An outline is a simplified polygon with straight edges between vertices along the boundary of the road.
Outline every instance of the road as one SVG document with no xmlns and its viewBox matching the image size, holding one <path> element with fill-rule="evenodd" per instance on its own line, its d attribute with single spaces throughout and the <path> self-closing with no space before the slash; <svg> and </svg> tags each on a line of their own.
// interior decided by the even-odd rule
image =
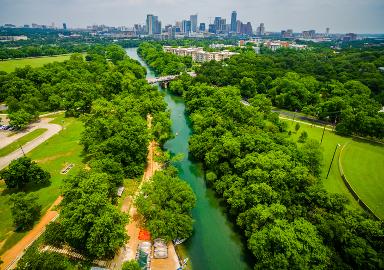
<svg viewBox="0 0 384 270">
<path fill-rule="evenodd" d="M 51 118 L 41 118 L 39 122 L 32 124 L 31 128 L 28 129 L 28 132 L 17 135 L 19 134 L 9 137 L 5 137 L 11 139 L 5 139 L 5 142 L 3 142 L 3 137 L 0 144 L 0 148 L 1 148 L 11 143 L 21 137 L 36 129 L 41 128 L 47 129 L 47 131 L 40 136 L 36 138 L 22 146 L 23 151 L 20 148 L 11 153 L 6 156 L 0 158 L 0 170 L 8 166 L 10 162 L 14 160 L 23 156 L 23 152 L 27 153 L 31 151 L 38 146 L 62 130 L 62 126 L 56 124 L 52 124 L 48 122 L 52 120 Z"/>
</svg>

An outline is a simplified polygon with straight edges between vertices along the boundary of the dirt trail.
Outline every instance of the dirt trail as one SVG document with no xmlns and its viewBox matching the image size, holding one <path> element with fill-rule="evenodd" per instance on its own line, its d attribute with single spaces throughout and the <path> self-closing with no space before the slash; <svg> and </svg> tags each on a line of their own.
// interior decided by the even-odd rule
<svg viewBox="0 0 384 270">
<path fill-rule="evenodd" d="M 149 181 L 156 171 L 161 169 L 161 165 L 154 160 L 156 153 L 157 144 L 156 141 L 151 141 L 148 147 L 147 166 L 144 172 L 143 178 L 134 196 L 125 198 L 121 210 L 126 213 L 129 212 L 130 222 L 126 227 L 127 233 L 130 238 L 127 244 L 123 247 L 115 258 L 112 264 L 113 269 L 121 269 L 121 266 L 124 261 L 136 259 L 135 258 L 139 241 L 138 237 L 141 225 L 139 216 L 136 208 L 133 203 L 134 199 L 140 191 L 143 184 Z M 167 259 L 151 259 L 151 270 L 176 269 L 180 268 L 179 261 L 174 247 L 171 242 L 168 246 L 168 253 L 169 255 Z M 151 126 L 152 118 L 149 114 L 147 118 L 148 127 L 150 130 Z"/>
<path fill-rule="evenodd" d="M 33 229 L 26 235 L 15 245 L 10 249 L 5 252 L 1 257 L 3 264 L 1 264 L 1 269 L 13 269 L 16 265 L 17 261 L 21 258 L 25 251 L 44 231 L 47 224 L 53 220 L 58 217 L 58 212 L 53 208 L 61 202 L 62 198 L 60 195 L 56 200 L 41 219 L 37 225 L 35 225 Z"/>
</svg>

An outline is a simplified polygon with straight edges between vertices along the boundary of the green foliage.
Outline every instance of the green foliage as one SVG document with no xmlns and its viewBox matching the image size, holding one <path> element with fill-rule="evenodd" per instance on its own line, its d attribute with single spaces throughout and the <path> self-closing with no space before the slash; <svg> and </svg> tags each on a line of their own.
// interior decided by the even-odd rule
<svg viewBox="0 0 384 270">
<path fill-rule="evenodd" d="M 65 270 L 74 269 L 74 268 L 70 261 L 65 257 L 57 253 L 53 252 L 40 252 L 36 246 L 33 246 L 27 250 L 25 254 L 20 260 L 17 265 L 16 269 L 19 270 Z"/>
<path fill-rule="evenodd" d="M 301 133 L 299 137 L 298 142 L 303 143 L 307 140 L 308 136 L 308 133 L 305 131 L 301 132 Z"/>
<path fill-rule="evenodd" d="M 14 160 L 10 163 L 8 167 L 0 172 L 0 176 L 5 182 L 8 188 L 12 188 L 21 189 L 25 187 L 25 185 L 29 184 L 45 185 L 50 183 L 50 174 L 39 167 L 36 162 L 33 162 L 30 158 L 26 157 L 21 157 L 21 158 Z"/>
<path fill-rule="evenodd" d="M 26 194 L 23 192 L 12 194 L 12 195 L 9 199 L 10 206 L 13 218 L 13 223 L 17 230 L 27 230 L 33 227 L 34 222 L 39 219 L 41 210 L 41 206 L 37 203 L 38 197 L 32 193 Z"/>
<path fill-rule="evenodd" d="M 27 112 L 23 109 L 20 110 L 15 112 L 11 112 L 8 116 L 10 120 L 9 124 L 19 129 L 23 129 L 27 127 L 30 122 L 35 118 L 34 116 Z"/>
<path fill-rule="evenodd" d="M 170 171 L 164 171 L 160 172 L 156 172 L 151 181 L 143 185 L 141 194 L 138 197 L 135 202 L 139 213 L 143 215 L 146 228 L 148 228 L 153 238 L 162 238 L 168 241 L 179 238 L 183 239 L 191 236 L 193 220 L 192 221 L 191 211 L 195 204 L 196 199 L 194 193 L 188 184 L 170 173 Z"/>
<path fill-rule="evenodd" d="M 295 132 L 297 133 L 300 128 L 300 124 L 298 123 L 296 123 L 295 128 Z"/>
<path fill-rule="evenodd" d="M 137 261 L 133 260 L 125 262 L 124 263 L 122 267 L 122 270 L 141 270 L 141 269 Z"/>
<path fill-rule="evenodd" d="M 331 263 L 330 256 L 330 252 L 322 243 L 322 239 L 319 237 L 315 226 L 303 219 L 298 219 L 291 223 L 284 220 L 275 220 L 275 222 L 252 234 L 249 241 L 249 246 L 257 260 L 255 269 L 264 269 L 268 268 L 279 269 L 325 269 L 329 267 Z"/>
<path fill-rule="evenodd" d="M 378 48 L 373 50 L 365 49 L 360 51 L 356 50 L 346 50 L 337 55 L 329 50 L 315 50 L 301 51 L 283 50 L 275 52 L 268 52 L 257 56 L 254 52 L 246 51 L 227 60 L 225 65 L 213 61 L 204 63 L 196 69 L 198 75 L 194 80 L 201 83 L 208 83 L 212 85 L 221 86 L 238 85 L 241 90 L 242 97 L 247 98 L 253 97 L 256 93 L 261 94 L 266 94 L 274 106 L 293 111 L 297 110 L 333 123 L 337 123 L 336 131 L 346 135 L 355 134 L 380 138 L 384 137 L 384 114 L 378 113 L 384 101 L 384 75 L 378 70 L 383 56 L 383 50 Z"/>
<path fill-rule="evenodd" d="M 149 64 L 149 66 L 155 70 L 157 74 L 162 75 L 177 75 L 184 71 L 192 66 L 192 61 L 191 57 L 182 57 L 169 53 L 163 52 L 162 46 L 158 44 L 145 42 L 140 45 L 138 51 L 139 55 Z"/>
<path fill-rule="evenodd" d="M 82 171 L 76 175 L 68 178 L 65 182 L 63 189 L 64 198 L 61 204 L 62 208 L 56 225 L 52 225 L 49 229 L 45 241 L 58 245 L 66 243 L 91 257 L 100 258 L 112 258 L 118 248 L 122 246 L 127 239 L 125 228 L 128 218 L 111 204 L 109 199 L 110 181 L 111 177 L 107 174 Z M 57 237 L 52 235 L 56 231 Z"/>
<path fill-rule="evenodd" d="M 257 95 L 250 100 L 251 106 L 245 106 L 240 103 L 241 98 L 240 91 L 235 87 L 214 87 L 204 84 L 194 83 L 184 93 L 187 109 L 190 114 L 194 132 L 189 143 L 189 149 L 192 156 L 202 162 L 206 170 L 206 180 L 227 203 L 230 214 L 234 216 L 247 239 L 249 248 L 256 258 L 255 269 L 324 269 L 328 268 L 343 269 L 359 268 L 369 269 L 380 268 L 383 263 L 382 259 L 384 252 L 383 246 L 379 244 L 382 237 L 382 222 L 376 222 L 361 213 L 350 213 L 347 209 L 345 197 L 327 194 L 319 178 L 322 161 L 322 153 L 319 143 L 312 140 L 308 140 L 299 145 L 290 140 L 286 131 L 286 125 L 281 124 L 277 115 L 270 112 L 270 105 L 264 106 L 262 100 L 269 100 L 266 96 Z M 363 223 L 371 224 L 362 230 Z"/>
</svg>

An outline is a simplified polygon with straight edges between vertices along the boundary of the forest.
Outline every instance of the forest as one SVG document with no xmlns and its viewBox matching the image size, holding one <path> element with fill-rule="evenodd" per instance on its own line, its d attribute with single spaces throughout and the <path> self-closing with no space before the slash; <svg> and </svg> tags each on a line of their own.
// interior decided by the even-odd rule
<svg viewBox="0 0 384 270">
<path fill-rule="evenodd" d="M 327 49 L 301 52 L 288 49 L 284 49 L 274 52 L 266 52 L 260 55 L 255 54 L 252 50 L 248 50 L 227 60 L 223 63 L 213 61 L 204 63 L 196 68 L 198 76 L 192 80 L 185 77 L 170 84 L 170 90 L 177 94 L 181 95 L 180 86 L 185 89 L 192 81 L 217 86 L 235 86 L 241 90 L 242 99 L 250 99 L 259 95 L 265 95 L 277 108 L 301 112 L 327 122 L 336 126 L 336 131 L 343 135 L 356 135 L 381 139 L 384 138 L 384 113 L 379 113 L 384 103 L 384 74 L 378 68 L 384 66 L 384 52 L 380 49 L 373 49 L 362 51 L 355 49 L 348 49 L 339 53 L 334 52 Z M 160 74 L 168 74 L 168 68 L 174 64 L 168 65 L 165 54 L 160 46 L 147 43 L 140 45 L 142 57 Z M 175 58 L 178 63 L 183 60 Z"/>
<path fill-rule="evenodd" d="M 145 79 L 146 71 L 138 62 L 127 57 L 124 48 L 115 45 L 105 46 L 97 46 L 89 50 L 86 56 L 75 54 L 68 60 L 62 63 L 53 63 L 40 68 L 22 68 L 8 74 L 1 74 L 0 78 L 1 100 L 7 103 L 12 123 L 19 120 L 15 115 L 24 114 L 28 116 L 20 122 L 20 126 L 25 126 L 43 111 L 65 110 L 66 115 L 78 117 L 83 121 L 85 128 L 80 139 L 83 150 L 84 159 L 87 164 L 86 168 L 65 179 L 62 188 L 63 201 L 59 205 L 60 217 L 48 225 L 41 243 L 58 247 L 69 246 L 89 258 L 108 259 L 112 258 L 119 247 L 124 245 L 128 239 L 125 228 L 129 218 L 117 208 L 117 188 L 123 184 L 123 180 L 141 178 L 146 164 L 149 140 L 156 140 L 160 147 L 170 138 L 170 120 L 163 94 L 155 87 L 149 85 Z M 192 221 L 190 210 L 194 204 L 194 194 L 186 184 L 176 177 L 174 172 L 153 179 L 161 178 L 160 184 L 171 183 L 177 187 L 172 194 L 167 191 L 169 200 L 185 201 L 186 205 L 176 217 L 186 217 L 177 223 L 173 224 L 163 217 L 163 221 L 174 237 L 190 235 L 192 230 Z M 49 184 L 49 175 L 28 158 L 22 158 L 13 162 L 9 169 L 5 169 L 1 174 L 9 187 L 22 189 L 26 183 Z M 12 197 L 12 211 L 16 225 L 29 230 L 40 216 L 41 206 L 36 204 L 36 195 L 19 192 Z M 19 264 L 18 269 L 25 269 L 30 265 L 36 265 L 37 269 L 46 265 L 45 260 L 50 260 L 53 255 L 36 256 L 36 250 L 32 250 Z M 146 217 L 151 232 L 167 239 L 169 234 L 150 227 L 152 217 Z M 29 220 L 17 219 L 21 214 L 29 212 Z M 152 115 L 152 128 L 148 130 L 147 116 Z M 176 231 L 184 221 L 186 230 Z M 13 179 L 20 174 L 21 181 Z"/>
<path fill-rule="evenodd" d="M 263 57 L 250 53 L 249 58 L 243 54 L 224 63 L 209 62 L 204 64 L 197 70 L 198 74 L 197 78 L 193 79 L 185 75 L 170 85 L 170 90 L 182 94 L 186 103 L 186 108 L 191 120 L 194 132 L 189 143 L 189 150 L 192 156 L 204 164 L 206 181 L 227 204 L 228 212 L 247 239 L 247 245 L 255 258 L 254 269 L 384 269 L 383 223 L 360 211 L 349 209 L 347 200 L 343 195 L 326 193 L 320 177 L 322 154 L 319 142 L 304 137 L 300 144 L 291 140 L 285 123 L 280 121 L 277 114 L 271 112 L 271 107 L 277 101 L 270 98 L 269 90 L 275 88 L 277 94 L 281 90 L 293 83 L 292 91 L 301 89 L 297 84 L 305 84 L 313 87 L 303 92 L 309 96 L 307 101 L 300 97 L 295 100 L 299 102 L 309 102 L 313 99 L 311 91 L 323 83 L 315 74 L 307 75 L 290 72 L 283 72 L 282 68 L 267 69 L 275 63 Z M 352 90 L 354 94 L 366 96 L 365 102 L 375 103 L 368 87 L 349 74 L 351 80 L 336 83 L 346 92 Z M 265 64 L 264 75 L 270 76 L 269 83 L 263 91 L 258 90 L 256 79 L 260 74 L 263 61 L 271 63 Z M 246 97 L 252 106 L 245 106 L 240 101 Z M 241 79 L 246 72 L 249 80 Z M 154 56 L 147 59 L 156 59 L 154 51 L 150 50 Z M 253 90 L 253 94 L 245 94 L 247 90 Z M 232 72 L 230 66 L 238 68 Z"/>
</svg>

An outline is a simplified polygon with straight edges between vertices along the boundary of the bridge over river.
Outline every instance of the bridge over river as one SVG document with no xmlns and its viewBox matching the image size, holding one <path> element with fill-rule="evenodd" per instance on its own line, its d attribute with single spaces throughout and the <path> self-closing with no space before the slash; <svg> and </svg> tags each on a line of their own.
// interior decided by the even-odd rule
<svg viewBox="0 0 384 270">
<path fill-rule="evenodd" d="M 181 75 L 169 75 L 167 76 L 157 77 L 151 78 L 147 78 L 147 82 L 150 84 L 152 84 L 161 83 L 166 84 L 175 79 Z M 196 77 L 196 73 L 194 72 L 188 72 L 186 73 L 193 77 Z"/>
</svg>

